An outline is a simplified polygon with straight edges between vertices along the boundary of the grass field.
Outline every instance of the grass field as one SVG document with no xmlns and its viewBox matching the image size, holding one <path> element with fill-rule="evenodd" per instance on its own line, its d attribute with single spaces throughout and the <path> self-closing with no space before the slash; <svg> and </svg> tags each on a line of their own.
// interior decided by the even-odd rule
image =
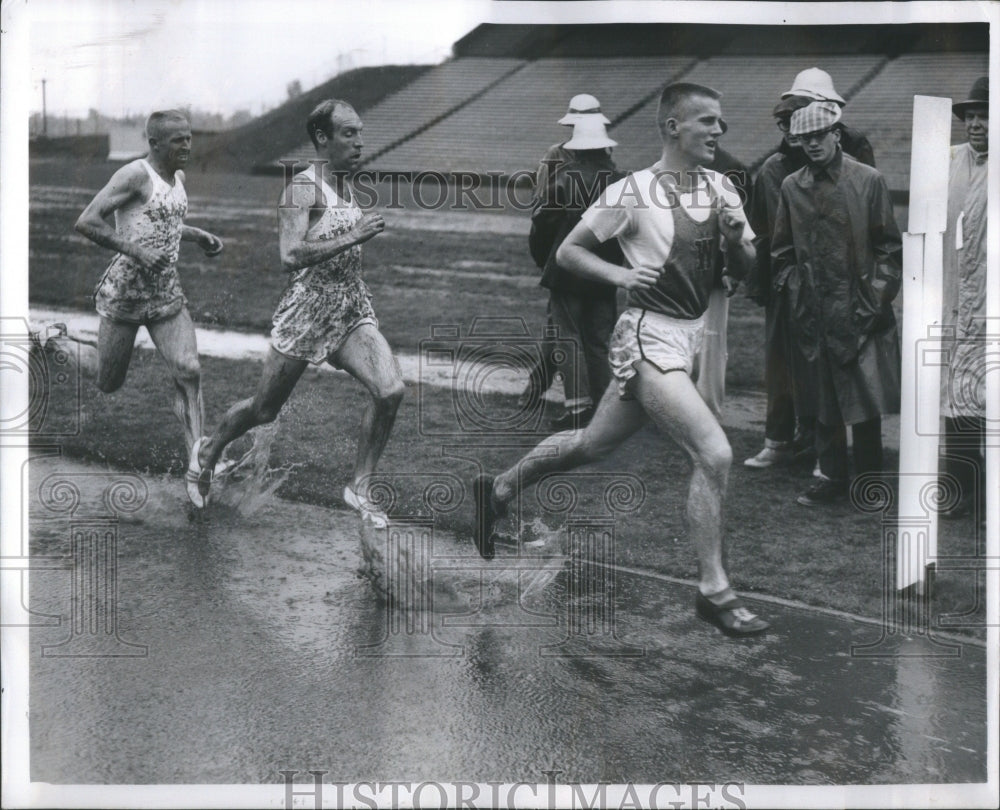
<svg viewBox="0 0 1000 810">
<path fill-rule="evenodd" d="M 810 482 L 808 468 L 750 472 L 740 462 L 760 448 L 761 434 L 755 431 L 729 430 L 735 458 L 727 504 L 728 566 L 737 587 L 876 617 L 883 612 L 883 556 L 881 515 L 860 513 L 849 506 L 811 510 L 794 504 L 794 496 Z M 475 316 L 519 316 L 535 329 L 544 322 L 544 296 L 536 285 L 524 237 L 506 228 L 433 230 L 409 223 L 370 242 L 365 253 L 366 272 L 385 334 L 397 350 L 415 352 L 434 324 L 458 324 L 465 331 Z M 274 178 L 191 174 L 189 180 L 190 222 L 215 231 L 228 243 L 225 254 L 213 264 L 185 246 L 181 274 L 196 322 L 265 333 L 285 280 L 277 265 L 273 207 L 281 186 Z M 121 468 L 173 473 L 179 477 L 185 465 L 180 430 L 171 410 L 172 387 L 157 356 L 140 351 L 121 391 L 103 396 L 85 379 L 80 403 L 81 431 L 61 441 L 65 452 Z M 281 417 L 271 465 L 292 467 L 278 494 L 289 499 L 337 507 L 352 465 L 357 427 L 366 398 L 359 384 L 340 376 L 307 373 Z M 91 194 L 111 174 L 108 165 L 70 169 L 43 162 L 32 166 L 30 241 L 30 295 L 33 303 L 90 310 L 90 294 L 110 255 L 75 235 L 71 225 Z M 643 430 L 612 457 L 587 472 L 636 476 L 646 487 L 645 505 L 618 520 L 618 562 L 689 579 L 695 576 L 694 552 L 686 538 L 683 510 L 689 467 L 680 450 L 651 430 Z M 486 448 L 472 436 L 442 437 L 435 427 L 454 421 L 453 401 L 445 388 L 417 391 L 410 386 L 380 469 L 388 475 L 429 476 L 448 473 L 468 482 L 479 466 L 495 472 L 516 460 L 524 450 L 501 438 Z M 763 313 L 740 294 L 731 304 L 729 383 L 733 396 L 742 388 L 758 388 L 762 377 Z M 213 426 L 229 404 L 250 394 L 260 368 L 254 362 L 202 358 L 207 421 Z M 937 587 L 939 612 L 981 611 L 974 582 L 964 572 L 940 572 Z M 973 555 L 979 542 L 971 520 L 941 525 L 941 554 Z M 525 499 L 525 518 L 540 531 L 562 525 L 563 517 L 544 513 L 532 492 Z M 441 527 L 468 536 L 472 511 L 467 503 L 440 518 Z M 70 397 L 51 401 L 52 424 L 70 424 L 78 409 Z M 513 398 L 499 394 L 486 397 L 486 408 L 511 408 Z M 585 487 L 581 503 L 600 506 L 600 498 Z M 445 457 L 442 448 L 450 445 L 464 461 Z M 891 452 L 886 462 L 894 468 L 898 459 Z"/>
</svg>

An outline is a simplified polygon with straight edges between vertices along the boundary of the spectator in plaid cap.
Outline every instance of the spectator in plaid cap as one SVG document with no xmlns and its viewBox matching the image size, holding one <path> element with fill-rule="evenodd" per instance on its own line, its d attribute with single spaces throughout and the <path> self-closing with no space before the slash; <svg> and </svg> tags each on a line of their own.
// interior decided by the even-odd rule
<svg viewBox="0 0 1000 810">
<path fill-rule="evenodd" d="M 788 303 L 783 289 L 772 290 L 770 246 L 781 184 L 785 178 L 808 163 L 805 153 L 789 131 L 791 114 L 817 100 L 832 101 L 842 108 L 846 102 L 835 89 L 830 74 L 817 68 L 810 68 L 799 73 L 773 109 L 773 117 L 783 137 L 778 149 L 764 161 L 755 179 L 747 214 L 755 233 L 756 261 L 746 281 L 747 293 L 752 300 L 765 307 L 765 387 L 767 398 L 764 448 L 743 463 L 749 468 L 762 469 L 813 457 L 815 409 L 812 393 L 816 388 L 808 366 L 798 348 L 790 338 Z M 840 144 L 843 152 L 868 165 L 875 166 L 871 144 L 863 134 L 838 121 L 836 125 L 840 130 Z"/>
<path fill-rule="evenodd" d="M 856 473 L 879 472 L 882 468 L 881 415 L 898 412 L 900 389 L 899 337 L 891 304 L 901 285 L 901 237 L 894 218 L 888 187 L 880 173 L 844 154 L 840 144 L 840 106 L 834 102 L 815 101 L 791 114 L 790 134 L 798 139 L 809 162 L 782 182 L 771 245 L 773 288 L 786 289 L 791 315 L 792 337 L 816 372 L 816 451 L 822 477 L 796 500 L 809 507 L 833 502 L 847 495 L 849 481 L 846 426 L 851 425 Z"/>
</svg>

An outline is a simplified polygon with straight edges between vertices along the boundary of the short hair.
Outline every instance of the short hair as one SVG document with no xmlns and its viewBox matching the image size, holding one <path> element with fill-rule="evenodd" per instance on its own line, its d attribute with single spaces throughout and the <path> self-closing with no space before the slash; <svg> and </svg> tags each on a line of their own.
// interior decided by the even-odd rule
<svg viewBox="0 0 1000 810">
<path fill-rule="evenodd" d="M 705 97 L 715 100 L 721 99 L 722 95 L 719 91 L 707 86 L 688 82 L 678 82 L 666 85 L 663 90 L 660 97 L 657 113 L 657 125 L 662 135 L 664 131 L 665 123 L 668 119 L 677 117 L 684 102 L 693 97 Z"/>
<path fill-rule="evenodd" d="M 145 133 L 147 140 L 154 138 L 158 138 L 163 127 L 168 121 L 182 121 L 186 124 L 190 123 L 188 117 L 183 111 L 176 109 L 168 109 L 170 110 L 156 111 L 152 112 L 147 119 L 145 126 Z"/>
<path fill-rule="evenodd" d="M 318 104 L 309 115 L 306 124 L 306 128 L 314 147 L 318 148 L 317 132 L 322 132 L 330 139 L 334 134 L 334 126 L 332 117 L 337 107 L 342 106 L 354 111 L 353 106 L 348 102 L 338 99 L 327 99 Z"/>
</svg>

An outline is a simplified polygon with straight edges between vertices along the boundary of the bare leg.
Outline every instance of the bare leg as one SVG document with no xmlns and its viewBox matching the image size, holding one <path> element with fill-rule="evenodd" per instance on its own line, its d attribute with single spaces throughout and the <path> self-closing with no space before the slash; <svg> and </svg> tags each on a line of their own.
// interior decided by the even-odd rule
<svg viewBox="0 0 1000 810">
<path fill-rule="evenodd" d="M 120 388 L 125 379 L 133 351 L 135 340 L 139 327 L 138 325 L 112 320 L 102 316 L 100 320 L 98 339 L 98 371 L 96 384 L 103 393 L 110 393 Z"/>
<path fill-rule="evenodd" d="M 733 453 L 724 432 L 690 378 L 680 370 L 663 373 L 644 361 L 638 367 L 639 374 L 635 388 L 637 397 L 648 415 L 663 432 L 679 444 L 689 454 L 694 466 L 687 502 L 687 517 L 690 534 L 698 554 L 701 592 L 707 596 L 727 590 L 729 583 L 722 560 L 723 505 Z"/>
<path fill-rule="evenodd" d="M 202 469 L 214 469 L 227 445 L 254 427 L 273 421 L 288 398 L 307 365 L 306 361 L 285 357 L 271 348 L 265 360 L 263 372 L 255 395 L 231 406 L 213 433 L 199 448 L 198 460 Z"/>
<path fill-rule="evenodd" d="M 154 344 L 167 365 L 172 376 L 175 388 L 174 411 L 184 429 L 186 447 L 189 454 L 194 443 L 201 435 L 204 418 L 204 411 L 200 383 L 200 370 L 194 325 L 185 307 L 173 317 L 147 325 L 147 329 Z"/>
<path fill-rule="evenodd" d="M 372 401 L 362 417 L 353 481 L 355 492 L 363 478 L 373 473 L 388 441 L 405 388 L 397 363 L 388 344 L 376 327 L 370 324 L 363 324 L 351 332 L 342 346 L 329 361 L 347 371 L 366 387 L 372 396 Z"/>
<path fill-rule="evenodd" d="M 647 418 L 639 402 L 622 400 L 618 393 L 616 381 L 612 379 L 591 422 L 583 429 L 555 434 L 545 439 L 517 464 L 499 475 L 493 481 L 493 498 L 496 503 L 504 503 L 513 499 L 521 488 L 529 486 L 548 473 L 567 470 L 599 460 L 619 446 L 630 436 L 647 422 Z"/>
</svg>

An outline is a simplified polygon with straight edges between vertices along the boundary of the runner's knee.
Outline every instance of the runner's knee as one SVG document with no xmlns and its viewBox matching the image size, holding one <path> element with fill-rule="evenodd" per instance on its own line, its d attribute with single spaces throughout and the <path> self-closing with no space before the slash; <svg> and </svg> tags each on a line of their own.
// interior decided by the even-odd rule
<svg viewBox="0 0 1000 810">
<path fill-rule="evenodd" d="M 197 383 L 200 379 L 200 364 L 196 355 L 192 357 L 186 357 L 178 360 L 174 367 L 173 372 L 175 378 L 178 382 L 185 383 Z"/>
<path fill-rule="evenodd" d="M 395 411 L 401 402 L 405 392 L 405 386 L 402 380 L 397 379 L 387 385 L 382 387 L 376 392 L 375 397 L 376 403 L 381 407 L 387 410 Z"/>
<path fill-rule="evenodd" d="M 707 442 L 696 450 L 696 462 L 711 472 L 721 474 L 727 473 L 733 461 L 733 455 L 731 447 L 726 437 L 722 435 Z"/>
</svg>

